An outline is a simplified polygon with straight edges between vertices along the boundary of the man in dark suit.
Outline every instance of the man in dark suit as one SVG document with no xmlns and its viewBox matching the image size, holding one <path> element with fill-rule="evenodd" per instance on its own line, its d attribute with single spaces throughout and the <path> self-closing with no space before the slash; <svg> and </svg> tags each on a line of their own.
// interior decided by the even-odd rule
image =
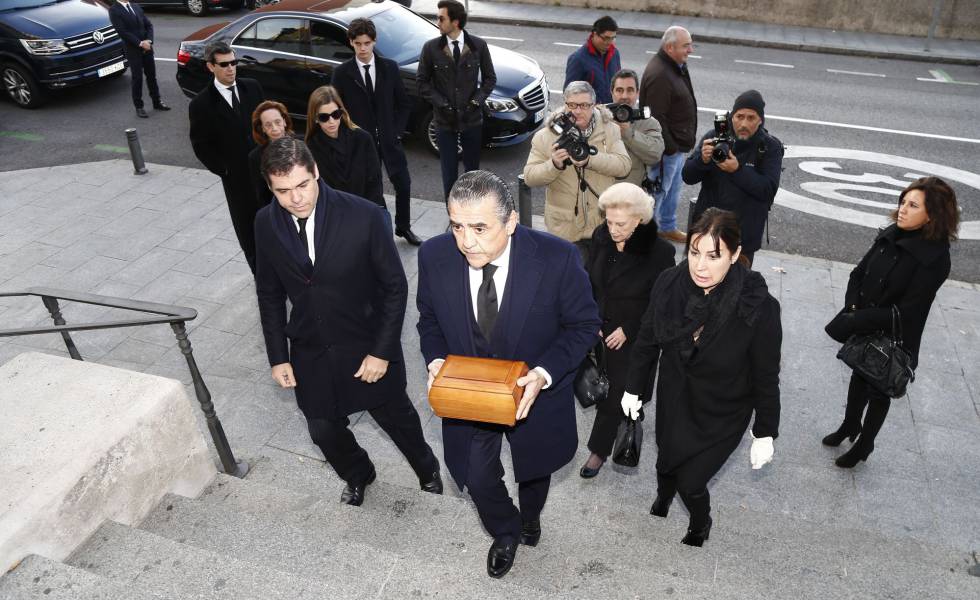
<svg viewBox="0 0 980 600">
<path fill-rule="evenodd" d="M 367 410 L 403 454 L 417 475 L 423 492 L 443 493 L 439 462 L 424 438 L 418 414 L 405 391 L 406 375 L 400 340 L 407 298 L 407 280 L 383 210 L 365 199 L 332 189 L 321 180 L 313 157 L 305 143 L 289 136 L 271 142 L 263 154 L 261 170 L 276 200 L 259 211 L 255 223 L 257 255 L 256 287 L 260 316 L 273 378 L 284 388 L 294 388 L 298 404 L 307 419 L 310 434 L 340 478 L 347 482 L 340 502 L 360 506 L 367 486 L 375 480 L 375 467 L 348 427 L 350 414 Z M 293 305 L 287 322 L 286 299 Z"/>
<path fill-rule="evenodd" d="M 137 116 L 143 118 L 149 117 L 143 107 L 142 90 L 143 78 L 145 73 L 148 90 L 155 110 L 167 111 L 171 108 L 161 100 L 155 72 L 155 60 L 153 50 L 153 26 L 139 5 L 125 0 L 117 0 L 109 9 L 109 18 L 117 33 L 123 41 L 124 52 L 131 70 L 132 84 L 132 96 Z"/>
<path fill-rule="evenodd" d="M 256 107 L 265 99 L 263 90 L 257 80 L 237 78 L 237 60 L 231 47 L 223 40 L 208 45 L 205 54 L 207 68 L 214 76 L 213 82 L 194 97 L 189 104 L 190 139 L 195 155 L 210 171 L 221 178 L 235 232 L 251 272 L 255 273 L 255 252 L 254 221 L 256 212 L 261 208 L 250 183 L 248 155 L 255 144 L 252 135 L 251 116 Z"/>
<path fill-rule="evenodd" d="M 577 448 L 577 434 L 572 385 L 574 373 L 589 348 L 597 342 L 600 323 L 597 307 L 576 247 L 560 238 L 519 226 L 513 200 L 505 183 L 490 171 L 475 171 L 462 175 L 455 184 L 447 202 L 451 231 L 424 242 L 418 254 L 418 327 L 422 353 L 429 369 L 430 384 L 448 354 L 522 360 L 532 369 L 516 383 L 525 388 L 517 410 L 518 422 L 513 428 L 452 419 L 443 419 L 444 456 L 448 469 L 460 488 L 467 487 L 484 525 L 494 539 L 487 558 L 488 575 L 501 578 L 512 567 L 518 544 L 537 545 L 541 532 L 539 517 L 549 490 L 551 474 L 571 460 Z M 500 451 L 504 434 L 509 439 L 520 508 L 515 507 L 504 483 Z"/>
<path fill-rule="evenodd" d="M 394 187 L 396 200 L 395 234 L 414 246 L 421 245 L 421 240 L 411 231 L 410 196 L 411 181 L 406 157 L 401 140 L 411 114 L 412 102 L 406 93 L 397 63 L 373 53 L 378 33 L 371 19 L 357 18 L 349 24 L 347 36 L 355 54 L 353 58 L 337 67 L 333 72 L 331 84 L 339 91 L 349 114 L 355 124 L 373 135 L 379 158 L 387 170 L 389 179 Z"/>
</svg>

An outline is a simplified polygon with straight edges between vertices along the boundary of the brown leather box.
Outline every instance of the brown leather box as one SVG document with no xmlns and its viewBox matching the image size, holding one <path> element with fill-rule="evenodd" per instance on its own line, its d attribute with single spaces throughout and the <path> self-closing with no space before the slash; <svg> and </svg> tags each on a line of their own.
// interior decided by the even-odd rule
<svg viewBox="0 0 980 600">
<path fill-rule="evenodd" d="M 516 385 L 517 380 L 529 371 L 525 362 L 448 355 L 429 392 L 429 402 L 435 414 L 443 418 L 450 418 L 513 426 L 516 421 L 517 407 L 523 394 L 523 388 Z"/>
</svg>

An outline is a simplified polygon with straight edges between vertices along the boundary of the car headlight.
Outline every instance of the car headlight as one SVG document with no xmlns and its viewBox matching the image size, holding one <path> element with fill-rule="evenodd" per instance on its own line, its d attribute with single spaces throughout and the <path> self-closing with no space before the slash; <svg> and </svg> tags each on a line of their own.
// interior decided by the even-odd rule
<svg viewBox="0 0 980 600">
<path fill-rule="evenodd" d="M 512 99 L 500 97 L 493 96 L 486 98 L 485 103 L 487 107 L 491 112 L 500 113 L 514 112 L 519 110 L 519 106 Z"/>
<path fill-rule="evenodd" d="M 64 53 L 69 50 L 63 39 L 34 40 L 32 39 L 21 39 L 20 41 L 28 52 L 35 55 L 52 55 Z"/>
</svg>

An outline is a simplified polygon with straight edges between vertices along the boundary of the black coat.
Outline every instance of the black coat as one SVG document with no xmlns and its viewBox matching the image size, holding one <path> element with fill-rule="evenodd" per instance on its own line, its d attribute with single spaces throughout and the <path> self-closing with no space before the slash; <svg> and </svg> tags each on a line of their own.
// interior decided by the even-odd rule
<svg viewBox="0 0 980 600">
<path fill-rule="evenodd" d="M 406 378 L 400 338 L 408 294 L 407 280 L 384 214 L 373 204 L 349 194 L 333 190 L 319 180 L 320 193 L 314 216 L 316 264 L 311 264 L 290 214 L 276 202 L 269 203 L 256 215 L 255 228 L 257 254 L 256 287 L 260 317 L 270 366 L 291 361 L 297 382 L 297 402 L 308 417 L 335 418 L 373 408 L 405 392 Z M 371 385 L 352 377 L 367 354 L 390 361 L 386 376 Z M 286 298 L 293 305 L 287 321 Z"/>
<path fill-rule="evenodd" d="M 626 386 L 629 364 L 629 356 L 640 328 L 641 318 L 649 302 L 651 289 L 660 273 L 674 265 L 675 247 L 658 237 L 655 222 L 639 225 L 625 244 L 623 252 L 618 251 L 605 223 L 594 230 L 587 269 L 602 320 L 602 333 L 607 336 L 621 326 L 628 341 L 618 350 L 611 350 L 601 342 L 600 356 L 610 381 L 610 389 L 606 401 L 597 407 L 605 412 L 621 414 L 620 401 Z"/>
<path fill-rule="evenodd" d="M 342 123 L 336 140 L 330 139 L 316 124 L 310 125 L 316 129 L 308 144 L 319 169 L 320 175 L 327 184 L 334 189 L 352 194 L 368 200 L 385 209 L 381 168 L 372 136 L 362 128 L 351 129 Z"/>
<path fill-rule="evenodd" d="M 891 306 L 898 306 L 901 316 L 904 346 L 911 354 L 916 365 L 923 330 L 937 291 L 948 277 L 951 269 L 950 248 L 948 240 L 925 240 L 921 231 L 905 232 L 894 223 L 879 233 L 872 246 L 859 263 L 851 272 L 845 296 L 845 307 L 826 327 L 827 334 L 842 343 L 855 333 L 867 333 L 879 330 L 891 331 Z"/>
<path fill-rule="evenodd" d="M 484 103 L 496 84 L 496 75 L 488 46 L 482 39 L 465 31 L 458 65 L 454 62 L 452 50 L 445 35 L 427 41 L 422 48 L 417 74 L 417 84 L 420 95 L 433 106 L 433 118 L 438 128 L 460 131 L 482 124 Z"/>
<path fill-rule="evenodd" d="M 273 195 L 261 172 L 261 160 L 263 152 L 267 146 L 257 145 L 248 153 L 248 164 L 250 181 L 254 190 L 256 202 L 260 207 L 272 199 Z"/>
<path fill-rule="evenodd" d="M 639 395 L 643 393 L 650 374 L 660 363 L 656 389 L 656 433 L 658 448 L 657 471 L 667 473 L 702 452 L 732 451 L 744 434 L 754 410 L 755 420 L 752 430 L 756 437 L 777 437 L 780 411 L 779 388 L 780 355 L 782 336 L 779 303 L 769 294 L 763 276 L 738 264 L 733 266 L 723 282 L 707 295 L 691 281 L 686 260 L 663 272 L 654 286 L 631 357 L 627 391 Z M 703 324 L 698 342 L 693 342 L 693 332 Z"/>
<path fill-rule="evenodd" d="M 153 41 L 154 32 L 152 24 L 138 4 L 129 2 L 135 14 L 133 14 L 116 1 L 108 10 L 109 18 L 111 23 L 129 51 L 142 50 L 138 47 L 141 41 L 148 40 Z"/>
<path fill-rule="evenodd" d="M 333 72 L 331 83 L 339 92 L 354 123 L 359 127 L 377 136 L 383 157 L 389 167 L 408 164 L 401 143 L 401 137 L 407 128 L 412 108 L 412 101 L 407 95 L 398 65 L 394 61 L 375 55 L 375 65 L 372 77 L 374 84 L 373 94 L 367 91 L 355 57 L 338 66 Z"/>
<path fill-rule="evenodd" d="M 731 151 L 741 165 L 734 173 L 725 173 L 713 161 L 705 164 L 701 157 L 701 149 L 704 142 L 714 137 L 714 129 L 706 133 L 684 164 L 682 172 L 683 181 L 690 186 L 701 182 L 701 186 L 691 219 L 693 224 L 707 208 L 714 207 L 735 212 L 737 216 L 742 236 L 742 251 L 753 253 L 760 249 L 768 213 L 779 188 L 784 150 L 781 143 L 761 126 L 749 140 L 737 140 Z"/>
<path fill-rule="evenodd" d="M 263 89 L 257 81 L 245 78 L 237 78 L 236 83 L 242 113 L 238 116 L 210 81 L 189 103 L 190 138 L 194 154 L 208 170 L 220 177 L 228 177 L 245 182 L 249 181 L 248 154 L 255 145 L 252 135 L 251 116 L 255 109 L 265 98 Z"/>
</svg>

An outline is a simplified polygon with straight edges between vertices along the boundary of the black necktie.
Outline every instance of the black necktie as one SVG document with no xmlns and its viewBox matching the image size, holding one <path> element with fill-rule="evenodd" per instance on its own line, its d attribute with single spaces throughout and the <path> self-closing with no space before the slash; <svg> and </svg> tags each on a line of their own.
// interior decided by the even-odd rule
<svg viewBox="0 0 980 600">
<path fill-rule="evenodd" d="M 134 18 L 136 17 L 134 9 L 133 9 L 131 4 L 127 3 L 127 8 L 131 14 Z"/>
<path fill-rule="evenodd" d="M 498 301 L 493 276 L 498 266 L 487 264 L 483 269 L 483 280 L 478 290 L 477 299 L 477 323 L 486 340 L 490 341 L 494 325 L 498 315 Z"/>
<path fill-rule="evenodd" d="M 374 86 L 372 78 L 370 72 L 370 65 L 364 65 L 363 67 L 364 71 L 364 75 L 367 89 L 370 95 L 374 90 Z"/>
<path fill-rule="evenodd" d="M 308 256 L 309 254 L 309 250 L 308 239 L 306 231 L 306 224 L 309 218 L 297 218 L 298 226 L 299 227 L 298 232 L 300 238 L 303 246 L 304 254 Z"/>
<path fill-rule="evenodd" d="M 235 84 L 228 86 L 232 99 L 232 108 L 237 114 L 241 114 L 241 105 L 238 96 L 236 92 L 236 85 Z"/>
<path fill-rule="evenodd" d="M 460 51 L 459 44 L 458 40 L 453 42 L 453 55 L 455 63 L 458 64 L 460 59 L 461 52 Z"/>
</svg>

